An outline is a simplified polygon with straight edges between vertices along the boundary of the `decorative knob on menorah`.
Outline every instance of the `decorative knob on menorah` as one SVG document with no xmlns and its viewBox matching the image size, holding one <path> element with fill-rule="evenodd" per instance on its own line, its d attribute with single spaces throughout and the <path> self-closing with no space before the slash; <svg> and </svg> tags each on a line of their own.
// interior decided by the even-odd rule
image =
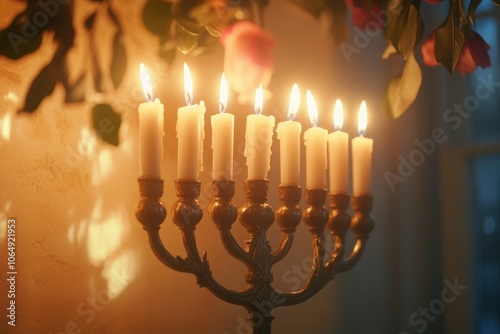
<svg viewBox="0 0 500 334">
<path fill-rule="evenodd" d="M 181 230 L 187 257 L 174 256 L 164 247 L 159 235 L 159 229 L 166 216 L 166 211 L 160 200 L 163 193 L 163 180 L 155 178 L 142 177 L 138 179 L 141 199 L 137 208 L 136 215 L 149 235 L 149 241 L 154 253 L 163 264 L 177 271 L 193 273 L 196 277 L 198 284 L 209 289 L 217 297 L 227 302 L 245 307 L 249 313 L 249 322 L 255 334 L 271 334 L 272 311 L 277 307 L 294 305 L 305 301 L 322 289 L 337 274 L 353 267 L 360 258 L 368 237 L 374 225 L 370 215 L 373 200 L 371 196 L 352 197 L 354 215 L 352 220 L 347 212 L 350 200 L 348 195 L 330 195 L 331 213 L 324 207 L 327 191 L 322 189 L 306 189 L 305 196 L 307 207 L 302 214 L 298 206 L 301 198 L 301 189 L 297 186 L 279 186 L 278 195 L 281 204 L 275 211 L 267 204 L 268 188 L 268 180 L 244 180 L 245 204 L 238 210 L 232 202 L 235 191 L 235 184 L 231 181 L 214 181 L 210 186 L 213 198 L 208 208 L 209 216 L 219 231 L 221 240 L 228 253 L 245 265 L 248 269 L 245 278 L 248 285 L 246 289 L 240 292 L 227 289 L 217 282 L 211 273 L 206 253 L 200 256 L 196 243 L 195 234 L 196 225 L 202 220 L 203 213 L 197 201 L 200 194 L 201 184 L 195 181 L 175 180 L 175 189 L 178 199 L 172 209 L 172 219 Z M 308 279 L 300 290 L 286 293 L 275 290 L 272 286 L 273 279 L 272 270 L 273 265 L 283 259 L 292 247 L 295 231 L 303 219 L 312 235 L 314 256 L 313 267 Z M 284 234 L 276 250 L 272 250 L 266 232 L 275 220 Z M 248 233 L 244 248 L 232 237 L 231 228 L 237 217 Z M 356 238 L 356 243 L 350 255 L 344 258 L 345 249 L 345 235 L 350 227 Z M 336 244 L 330 256 L 325 258 L 325 229 L 327 225 Z"/>
</svg>

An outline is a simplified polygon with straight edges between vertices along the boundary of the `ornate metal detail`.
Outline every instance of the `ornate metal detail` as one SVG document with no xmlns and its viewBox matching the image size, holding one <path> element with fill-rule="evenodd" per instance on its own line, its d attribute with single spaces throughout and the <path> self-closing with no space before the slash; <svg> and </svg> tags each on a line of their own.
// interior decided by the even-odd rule
<svg viewBox="0 0 500 334">
<path fill-rule="evenodd" d="M 200 287 L 205 287 L 219 298 L 227 302 L 245 307 L 249 313 L 249 321 L 255 334 L 270 334 L 274 308 L 298 304 L 308 299 L 318 292 L 338 273 L 349 270 L 359 261 L 374 223 L 370 216 L 373 200 L 372 196 L 352 197 L 354 216 L 352 220 L 347 213 L 349 202 L 349 195 L 330 195 L 330 205 L 332 209 L 330 213 L 324 208 L 326 189 L 306 189 L 305 196 L 307 207 L 303 214 L 298 207 L 301 197 L 301 187 L 283 186 L 278 187 L 278 195 L 281 204 L 275 212 L 267 203 L 268 180 L 245 180 L 244 187 L 246 202 L 238 211 L 232 201 L 235 191 L 235 184 L 231 181 L 212 182 L 211 189 L 213 200 L 208 209 L 210 217 L 219 231 L 222 243 L 230 254 L 248 267 L 246 276 L 247 288 L 239 292 L 227 289 L 218 283 L 212 275 L 206 253 L 201 256 L 197 248 L 195 236 L 196 225 L 202 220 L 203 213 L 197 201 L 200 194 L 201 184 L 193 181 L 175 180 L 175 188 L 178 200 L 172 207 L 172 220 L 180 228 L 187 254 L 186 258 L 171 255 L 160 240 L 159 229 L 166 216 L 166 211 L 160 200 L 163 193 L 163 183 L 162 179 L 138 178 L 141 199 L 137 208 L 136 215 L 149 235 L 149 241 L 154 253 L 162 263 L 175 270 L 194 274 Z M 311 273 L 303 288 L 292 293 L 282 293 L 272 287 L 273 276 L 271 270 L 274 264 L 284 258 L 292 247 L 295 229 L 303 218 L 312 235 L 314 258 Z M 266 235 L 267 230 L 273 223 L 275 219 L 283 234 L 281 241 L 276 250 L 272 250 Z M 248 232 L 245 249 L 232 236 L 231 228 L 237 217 Z M 350 227 L 356 238 L 356 243 L 350 255 L 344 258 L 345 234 Z M 325 229 L 326 225 L 335 241 L 335 247 L 329 259 L 325 263 Z"/>
</svg>

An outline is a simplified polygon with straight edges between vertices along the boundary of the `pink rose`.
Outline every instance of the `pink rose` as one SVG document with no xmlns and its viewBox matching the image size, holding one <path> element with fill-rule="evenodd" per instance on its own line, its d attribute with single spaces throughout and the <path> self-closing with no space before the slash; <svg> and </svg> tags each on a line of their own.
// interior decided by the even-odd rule
<svg viewBox="0 0 500 334">
<path fill-rule="evenodd" d="M 351 17 L 352 21 L 355 26 L 364 30 L 370 30 L 379 31 L 383 28 L 379 18 L 377 21 L 378 13 L 381 9 L 379 5 L 376 0 L 371 6 L 367 6 L 365 2 L 357 0 L 346 0 L 347 5 L 351 8 Z"/>
<path fill-rule="evenodd" d="M 433 32 L 424 42 L 421 47 L 421 51 L 424 63 L 428 66 L 433 67 L 438 65 L 438 64 L 435 57 L 435 51 L 434 47 L 435 41 L 435 36 Z"/>
<path fill-rule="evenodd" d="M 476 68 L 478 66 L 483 67 L 481 68 L 491 67 L 491 60 L 488 53 L 490 47 L 484 40 L 480 35 L 471 29 L 467 29 L 464 33 L 465 39 L 464 47 L 463 47 L 457 67 L 462 74 L 468 73 L 472 73 Z"/>
<path fill-rule="evenodd" d="M 272 50 L 275 45 L 275 40 L 272 36 L 259 26 L 250 21 L 240 21 L 223 31 L 221 38 L 221 42 L 225 48 L 224 71 L 230 85 L 238 94 L 253 94 L 261 83 L 264 88 L 269 84 L 274 68 L 274 63 L 272 55 Z"/>
<path fill-rule="evenodd" d="M 442 2 L 443 1 L 445 0 L 424 0 L 428 3 L 431 4 L 437 4 Z"/>
<path fill-rule="evenodd" d="M 456 68 L 461 74 L 472 73 L 476 70 L 477 66 L 484 68 L 491 66 L 491 61 L 488 52 L 490 47 L 479 34 L 469 28 L 463 31 L 465 38 L 464 43 Z M 434 46 L 435 38 L 433 33 L 423 44 L 421 48 L 424 63 L 429 66 L 436 66 L 437 64 L 434 53 Z"/>
</svg>

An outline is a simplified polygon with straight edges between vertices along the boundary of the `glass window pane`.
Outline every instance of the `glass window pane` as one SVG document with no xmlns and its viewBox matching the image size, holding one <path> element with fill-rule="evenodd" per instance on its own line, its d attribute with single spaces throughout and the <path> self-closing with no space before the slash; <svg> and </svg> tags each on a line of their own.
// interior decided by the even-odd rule
<svg viewBox="0 0 500 334">
<path fill-rule="evenodd" d="M 474 206 L 474 215 L 473 219 L 474 229 L 474 243 L 476 247 L 475 278 L 477 291 L 476 298 L 477 311 L 476 326 L 480 334 L 500 334 L 500 328 L 500 213 L 500 154 L 482 155 L 474 157 L 472 161 L 472 174 Z"/>
<path fill-rule="evenodd" d="M 471 113 L 467 123 L 467 142 L 476 144 L 480 143 L 497 142 L 500 140 L 500 88 L 497 83 L 500 82 L 500 66 L 498 62 L 500 58 L 498 41 L 499 37 L 499 24 L 494 16 L 477 20 L 477 30 L 485 40 L 491 47 L 489 53 L 492 63 L 492 67 L 484 69 L 478 68 L 472 75 L 468 76 L 467 85 L 467 97 L 464 98 L 464 108 Z M 488 84 L 488 82 L 494 82 L 497 86 L 495 84 Z"/>
</svg>

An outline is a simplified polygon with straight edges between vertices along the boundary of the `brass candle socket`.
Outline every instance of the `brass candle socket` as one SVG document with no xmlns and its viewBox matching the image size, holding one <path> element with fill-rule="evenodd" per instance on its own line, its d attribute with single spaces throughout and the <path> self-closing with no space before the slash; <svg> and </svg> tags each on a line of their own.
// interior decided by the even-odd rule
<svg viewBox="0 0 500 334">
<path fill-rule="evenodd" d="M 202 219 L 203 213 L 197 201 L 200 194 L 201 184 L 195 181 L 175 180 L 175 189 L 178 199 L 172 209 L 172 220 L 180 228 L 187 254 L 185 258 L 171 255 L 161 241 L 159 234 L 160 225 L 166 217 L 166 211 L 160 200 L 163 193 L 163 180 L 148 178 L 138 178 L 141 198 L 135 215 L 148 233 L 151 247 L 161 262 L 174 270 L 194 274 L 200 287 L 205 287 L 219 298 L 229 303 L 245 307 L 249 313 L 249 322 L 254 334 L 271 334 L 272 311 L 279 306 L 289 306 L 304 302 L 318 292 L 339 273 L 351 269 L 359 260 L 364 249 L 369 234 L 373 228 L 373 222 L 369 213 L 372 207 L 372 196 L 352 197 L 354 213 L 352 220 L 347 213 L 349 202 L 349 195 L 330 195 L 331 213 L 325 208 L 326 190 L 320 189 L 306 189 L 305 194 L 306 209 L 302 212 L 298 206 L 301 198 L 301 189 L 297 186 L 280 186 L 277 191 L 280 204 L 275 213 L 267 203 L 268 187 L 268 180 L 245 180 L 243 185 L 246 203 L 238 210 L 232 201 L 235 191 L 235 184 L 231 181 L 213 181 L 210 188 L 214 199 L 208 207 L 209 216 L 219 231 L 221 240 L 228 253 L 245 265 L 248 270 L 245 276 L 248 287 L 242 291 L 235 291 L 224 288 L 212 275 L 206 255 L 200 256 L 196 245 L 195 232 L 196 226 Z M 314 256 L 312 269 L 308 279 L 299 291 L 284 293 L 276 290 L 272 287 L 273 277 L 271 270 L 274 264 L 284 258 L 292 247 L 295 230 L 302 219 L 312 234 Z M 266 234 L 268 229 L 276 219 L 283 235 L 277 248 L 273 251 Z M 231 228 L 237 217 L 248 232 L 244 248 L 233 238 Z M 325 261 L 325 229 L 327 225 L 334 240 L 335 247 L 329 259 Z M 345 249 L 344 245 L 345 235 L 350 228 L 356 236 L 356 244 L 348 256 L 344 257 Z"/>
</svg>

